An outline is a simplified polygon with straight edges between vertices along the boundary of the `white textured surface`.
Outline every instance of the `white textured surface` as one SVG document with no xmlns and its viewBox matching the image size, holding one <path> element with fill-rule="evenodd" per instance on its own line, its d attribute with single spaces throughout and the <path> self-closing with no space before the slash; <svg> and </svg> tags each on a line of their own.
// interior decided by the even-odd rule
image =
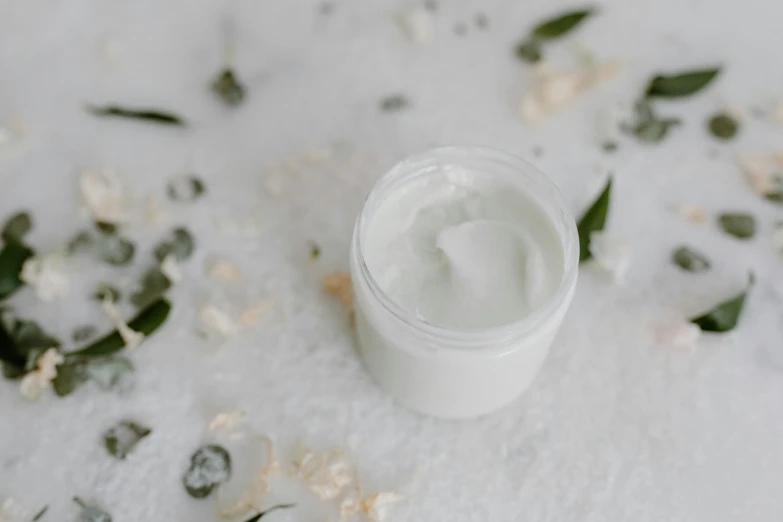
<svg viewBox="0 0 783 522">
<path fill-rule="evenodd" d="M 736 521 L 775 522 L 783 519 L 783 260 L 771 249 L 771 227 L 783 212 L 751 193 L 732 162 L 737 151 L 766 152 L 780 144 L 782 130 L 753 119 L 731 144 L 717 144 L 704 133 L 703 119 L 726 100 L 748 108 L 783 90 L 779 4 L 764 1 L 611 1 L 577 36 L 601 57 L 627 60 L 623 74 L 537 128 L 524 127 L 513 114 L 516 101 L 530 74 L 511 56 L 511 46 L 532 23 L 570 4 L 560 1 L 440 1 L 434 42 L 421 50 L 406 42 L 392 18 L 399 3 L 335 0 L 332 15 L 321 15 L 313 1 L 10 0 L 0 3 L 0 125 L 20 114 L 30 135 L 19 152 L 0 156 L 0 210 L 30 208 L 38 222 L 30 241 L 39 250 L 55 249 L 84 222 L 77 207 L 77 176 L 84 168 L 116 168 L 140 203 L 147 193 L 162 194 L 167 177 L 191 169 L 208 181 L 209 197 L 192 206 L 166 204 L 170 224 L 185 223 L 198 235 L 199 251 L 184 267 L 185 281 L 171 291 L 175 309 L 165 328 L 132 354 L 137 370 L 135 390 L 121 397 L 86 387 L 66 399 L 23 403 L 16 383 L 0 382 L 0 496 L 11 496 L 32 509 L 52 503 L 47 520 L 73 520 L 72 494 L 101 503 L 119 522 L 215 519 L 212 503 L 186 497 L 179 481 L 193 448 L 208 437 L 204 425 L 218 409 L 246 408 L 250 423 L 288 445 L 299 437 L 316 446 L 348 445 L 355 453 L 369 490 L 416 483 L 393 517 L 394 521 Z M 398 158 L 431 145 L 450 143 L 488 144 L 530 158 L 553 177 L 577 212 L 594 194 L 609 169 L 617 174 L 609 232 L 628 240 L 636 258 L 623 287 L 612 287 L 592 268 L 583 269 L 574 303 L 543 371 L 526 397 L 502 412 L 471 422 L 440 422 L 401 410 L 374 388 L 355 355 L 346 312 L 320 290 L 320 275 L 347 267 L 347 247 L 357 206 L 373 181 Z M 627 142 L 611 157 L 600 153 L 595 128 L 598 111 L 617 100 L 630 101 L 654 70 L 723 63 L 727 70 L 708 92 L 689 101 L 662 104 L 662 111 L 682 115 L 687 123 L 658 147 Z M 729 336 L 704 336 L 695 351 L 676 351 L 654 346 L 651 328 L 657 321 L 690 315 L 737 291 L 751 267 L 759 278 L 740 328 Z M 209 300 L 243 303 L 266 297 L 278 299 L 284 312 L 218 350 L 193 335 L 197 303 Z M 64 338 L 81 321 L 108 322 L 86 297 L 99 277 L 119 277 L 109 268 L 76 267 L 67 300 L 40 305 L 26 288 L 13 302 Z M 187 131 L 91 118 L 80 107 L 86 101 L 160 106 L 185 114 L 193 123 Z M 248 103 L 234 111 L 222 107 L 204 87 L 220 67 L 227 18 L 235 27 L 238 69 L 251 88 Z M 671 204 L 698 203 L 710 210 L 751 210 L 760 220 L 759 237 L 744 244 L 721 235 L 713 224 L 693 225 L 673 214 Z M 109 424 L 132 415 L 155 429 L 126 462 L 106 456 L 98 436 Z M 325 143 L 336 146 L 333 159 L 273 179 L 286 193 L 274 199 L 265 192 L 267 168 Z M 679 273 L 667 260 L 672 247 L 683 240 L 695 244 L 714 260 L 713 270 L 701 275 Z M 216 254 L 232 259 L 244 269 L 246 281 L 233 287 L 205 278 L 204 261 Z M 133 275 L 141 271 L 150 246 L 166 230 L 134 223 L 127 232 L 142 245 Z M 252 238 L 225 236 L 217 224 L 231 216 L 262 221 Z M 411 110 L 391 115 L 377 110 L 380 97 L 404 91 L 413 101 Z M 327 517 L 313 507 L 275 514 L 275 520 L 321 521 Z M 471 21 L 479 9 L 489 17 L 490 29 L 478 31 Z M 322 244 L 322 259 L 308 260 L 308 239 Z M 568 43 L 553 45 L 552 59 L 568 61 Z M 115 59 L 108 64 L 101 53 L 109 41 Z M 461 38 L 452 29 L 461 20 L 470 26 Z M 531 158 L 534 145 L 544 147 L 543 158 Z"/>
</svg>

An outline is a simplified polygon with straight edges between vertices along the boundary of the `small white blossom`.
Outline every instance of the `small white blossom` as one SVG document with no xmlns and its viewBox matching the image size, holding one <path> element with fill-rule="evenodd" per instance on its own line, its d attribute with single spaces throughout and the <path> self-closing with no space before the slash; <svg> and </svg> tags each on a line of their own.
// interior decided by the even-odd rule
<svg viewBox="0 0 783 522">
<path fill-rule="evenodd" d="M 41 301 L 51 302 L 68 294 L 69 282 L 64 270 L 64 259 L 62 255 L 55 253 L 41 256 L 36 256 L 31 258 L 24 262 L 20 275 L 20 279 L 33 288 L 37 296 Z"/>
<path fill-rule="evenodd" d="M 161 263 L 160 268 L 162 273 L 173 283 L 179 282 L 182 278 L 182 273 L 181 268 L 177 261 L 176 257 L 172 254 L 170 254 L 165 257 Z"/>
<path fill-rule="evenodd" d="M 412 6 L 399 11 L 397 17 L 398 24 L 410 42 L 418 46 L 422 46 L 428 44 L 434 40 L 435 32 L 435 26 L 433 17 L 429 10 L 422 6 Z"/>
<path fill-rule="evenodd" d="M 615 283 L 619 283 L 623 281 L 631 263 L 632 257 L 630 249 L 626 241 L 614 237 L 608 236 L 603 232 L 597 231 L 590 234 L 589 250 L 598 265 L 610 275 Z"/>
<path fill-rule="evenodd" d="M 64 362 L 64 358 L 56 348 L 48 348 L 39 358 L 37 362 L 36 369 L 26 374 L 23 378 L 20 384 L 20 390 L 23 397 L 30 400 L 35 400 L 39 398 L 44 390 L 50 387 L 52 381 L 57 377 L 57 366 Z"/>
<path fill-rule="evenodd" d="M 340 505 L 340 512 L 343 519 L 348 518 L 360 512 L 364 514 L 370 522 L 384 522 L 387 518 L 389 514 L 391 506 L 405 497 L 395 492 L 380 492 L 371 494 L 365 497 L 351 496 L 345 498 Z"/>
<path fill-rule="evenodd" d="M 353 467 L 344 451 L 339 449 L 328 451 L 315 451 L 305 448 L 301 456 L 294 466 L 296 473 L 306 484 L 309 489 L 320 498 L 326 500 L 336 498 L 345 486 L 349 485 L 354 479 Z"/>
<path fill-rule="evenodd" d="M 92 171 L 85 171 L 80 178 L 80 186 L 83 198 L 94 219 L 99 222 L 112 223 L 120 223 L 127 220 L 125 209 L 125 198 L 121 184 L 118 178 L 110 171 L 99 173 Z"/>
<path fill-rule="evenodd" d="M 114 304 L 111 299 L 108 297 L 102 301 L 101 305 L 105 313 L 107 314 L 114 324 L 125 345 L 128 349 L 132 349 L 138 346 L 143 341 L 145 337 L 143 333 L 132 330 L 125 321 L 121 314 Z"/>
<path fill-rule="evenodd" d="M 239 331 L 239 326 L 233 318 L 225 312 L 212 304 L 206 304 L 201 307 L 199 312 L 202 322 L 208 327 L 219 332 L 222 336 L 227 338 L 235 335 Z"/>
</svg>

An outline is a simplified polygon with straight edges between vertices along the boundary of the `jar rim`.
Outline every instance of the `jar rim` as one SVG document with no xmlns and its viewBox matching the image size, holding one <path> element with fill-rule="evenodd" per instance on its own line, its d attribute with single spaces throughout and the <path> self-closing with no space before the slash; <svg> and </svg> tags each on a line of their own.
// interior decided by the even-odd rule
<svg viewBox="0 0 783 522">
<path fill-rule="evenodd" d="M 378 180 L 362 202 L 358 215 L 352 241 L 355 260 L 369 290 L 386 311 L 391 313 L 394 318 L 435 341 L 448 341 L 450 346 L 456 349 L 469 348 L 473 350 L 484 348 L 491 351 L 493 345 L 501 345 L 533 333 L 560 309 L 563 303 L 569 300 L 576 281 L 578 271 L 579 245 L 576 223 L 568 208 L 560 191 L 553 181 L 539 169 L 527 161 L 513 154 L 492 147 L 452 145 L 434 148 L 410 156 L 397 163 Z M 363 233 L 369 219 L 366 213 L 368 204 L 387 188 L 388 183 L 408 171 L 415 163 L 439 157 L 449 158 L 456 164 L 459 157 L 503 162 L 517 170 L 533 176 L 551 191 L 552 199 L 549 203 L 564 216 L 564 236 L 556 226 L 563 245 L 563 274 L 558 288 L 544 304 L 531 313 L 516 321 L 492 327 L 469 329 L 460 329 L 435 325 L 398 304 L 386 294 L 369 270 L 363 255 Z"/>
</svg>

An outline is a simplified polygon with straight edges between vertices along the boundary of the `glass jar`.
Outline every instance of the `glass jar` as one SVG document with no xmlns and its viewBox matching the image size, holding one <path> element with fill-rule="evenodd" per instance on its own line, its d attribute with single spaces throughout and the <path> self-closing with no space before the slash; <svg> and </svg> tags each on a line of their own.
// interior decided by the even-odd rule
<svg viewBox="0 0 783 522">
<path fill-rule="evenodd" d="M 522 159 L 500 151 L 477 147 L 443 147 L 414 156 L 400 162 L 378 181 L 365 200 L 358 215 L 352 240 L 350 265 L 355 297 L 355 316 L 360 352 L 376 383 L 400 403 L 419 412 L 443 418 L 467 418 L 489 413 L 510 403 L 527 389 L 547 356 L 551 343 L 570 304 L 576 284 L 579 252 L 578 236 L 574 220 L 557 188 L 543 173 Z M 514 186 L 534 199 L 550 220 L 559 237 L 563 252 L 562 278 L 559 287 L 544 305 L 515 322 L 491 328 L 460 330 L 433 325 L 398 305 L 385 294 L 368 269 L 363 252 L 367 227 L 378 207 L 389 194 L 417 177 L 431 175 L 445 166 L 457 166 L 498 179 Z"/>
</svg>

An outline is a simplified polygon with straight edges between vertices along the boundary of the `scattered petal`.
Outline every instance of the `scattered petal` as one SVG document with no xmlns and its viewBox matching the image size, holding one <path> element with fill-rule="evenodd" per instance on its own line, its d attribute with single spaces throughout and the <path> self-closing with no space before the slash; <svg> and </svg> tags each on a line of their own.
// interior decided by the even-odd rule
<svg viewBox="0 0 783 522">
<path fill-rule="evenodd" d="M 336 498 L 344 487 L 352 483 L 354 479 L 354 470 L 352 464 L 343 450 L 339 449 L 328 451 L 315 451 L 305 448 L 298 461 L 294 463 L 294 469 L 297 474 L 306 484 L 309 489 L 320 498 L 326 500 Z"/>
<path fill-rule="evenodd" d="M 182 273 L 181 268 L 177 261 L 177 259 L 174 254 L 168 254 L 161 263 L 160 268 L 161 271 L 171 283 L 179 282 L 182 278 Z"/>
<path fill-rule="evenodd" d="M 595 231 L 591 233 L 589 247 L 592 256 L 600 267 L 612 276 L 614 283 L 621 283 L 624 279 L 630 266 L 632 258 L 631 252 L 627 242 L 621 239 L 609 236 L 600 231 Z"/>
<path fill-rule="evenodd" d="M 235 411 L 221 412 L 214 416 L 209 423 L 208 426 L 209 431 L 215 431 L 230 430 L 239 419 L 245 417 L 246 413 L 244 410 L 237 410 Z"/>
<path fill-rule="evenodd" d="M 54 301 L 68 293 L 69 284 L 67 276 L 63 270 L 64 262 L 63 256 L 59 254 L 47 254 L 49 255 L 36 256 L 26 260 L 23 265 L 20 276 L 21 280 L 31 286 L 40 300 L 46 302 L 50 302 Z"/>
<path fill-rule="evenodd" d="M 327 292 L 337 296 L 346 307 L 351 308 L 353 305 L 353 292 L 351 278 L 349 274 L 341 272 L 334 272 L 323 277 L 323 287 Z"/>
<path fill-rule="evenodd" d="M 217 259 L 212 264 L 208 271 L 208 276 L 212 279 L 228 282 L 239 282 L 243 277 L 242 270 L 229 260 L 223 259 Z"/>
<path fill-rule="evenodd" d="M 360 512 L 364 514 L 370 522 L 382 522 L 386 521 L 390 511 L 391 506 L 405 497 L 395 492 L 377 492 L 362 498 L 355 496 L 350 496 L 344 499 L 340 506 L 340 512 L 343 519 L 348 518 Z"/>
<path fill-rule="evenodd" d="M 225 338 L 233 337 L 239 330 L 239 326 L 232 317 L 222 310 L 211 304 L 202 305 L 199 312 L 201 320 L 207 327 L 217 331 Z"/>
<path fill-rule="evenodd" d="M 85 202 L 95 221 L 106 223 L 121 223 L 127 220 L 125 209 L 126 201 L 120 181 L 111 171 L 100 173 L 92 171 L 85 171 L 80 178 L 80 188 Z"/>
<path fill-rule="evenodd" d="M 409 41 L 418 46 L 423 46 L 433 41 L 435 34 L 435 28 L 433 16 L 429 10 L 422 6 L 414 6 L 403 9 L 399 12 L 397 16 L 398 23 Z"/>
<path fill-rule="evenodd" d="M 135 331 L 128 326 L 121 314 L 114 304 L 110 299 L 104 299 L 101 304 L 102 308 L 112 321 L 116 328 L 125 345 L 128 349 L 132 349 L 138 346 L 144 339 L 144 334 L 140 332 Z"/>
<path fill-rule="evenodd" d="M 695 324 L 685 321 L 670 321 L 666 322 L 661 322 L 652 326 L 656 344 L 662 347 L 683 351 L 693 349 L 701 336 L 701 329 Z"/>
<path fill-rule="evenodd" d="M 708 219 L 707 213 L 702 206 L 694 204 L 684 204 L 679 207 L 679 214 L 685 219 L 693 223 L 698 224 L 705 223 Z"/>
</svg>

